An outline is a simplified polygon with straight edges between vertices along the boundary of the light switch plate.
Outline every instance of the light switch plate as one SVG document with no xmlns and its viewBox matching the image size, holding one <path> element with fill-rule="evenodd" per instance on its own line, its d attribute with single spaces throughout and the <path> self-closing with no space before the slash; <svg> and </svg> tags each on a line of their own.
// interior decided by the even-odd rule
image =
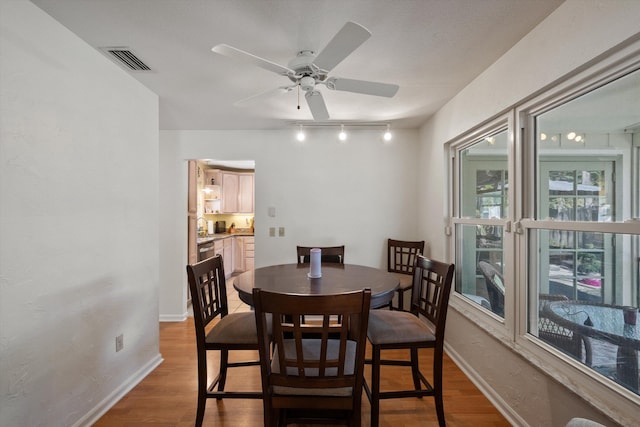
<svg viewBox="0 0 640 427">
<path fill-rule="evenodd" d="M 269 236 L 271 237 L 275 237 L 275 227 L 270 227 L 269 230 Z"/>
<path fill-rule="evenodd" d="M 285 235 L 285 228 L 283 227 L 279 227 L 279 237 L 284 237 Z"/>
</svg>

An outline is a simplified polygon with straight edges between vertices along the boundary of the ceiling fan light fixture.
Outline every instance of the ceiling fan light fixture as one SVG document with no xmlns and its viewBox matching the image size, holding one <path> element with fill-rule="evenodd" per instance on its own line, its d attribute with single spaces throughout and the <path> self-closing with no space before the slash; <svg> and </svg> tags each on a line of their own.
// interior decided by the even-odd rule
<svg viewBox="0 0 640 427">
<path fill-rule="evenodd" d="M 311 91 L 315 88 L 315 84 L 316 82 L 314 78 L 309 76 L 305 76 L 300 79 L 300 88 L 305 92 L 307 92 Z"/>
</svg>

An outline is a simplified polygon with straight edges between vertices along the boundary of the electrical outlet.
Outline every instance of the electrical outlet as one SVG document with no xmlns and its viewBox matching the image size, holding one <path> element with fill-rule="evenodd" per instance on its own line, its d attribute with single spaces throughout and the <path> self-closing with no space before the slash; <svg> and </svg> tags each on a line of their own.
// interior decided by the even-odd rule
<svg viewBox="0 0 640 427">
<path fill-rule="evenodd" d="M 275 237 L 275 227 L 270 227 L 269 230 L 269 236 L 271 237 Z"/>
<path fill-rule="evenodd" d="M 116 352 L 122 351 L 124 347 L 123 334 L 119 334 L 121 335 L 116 336 Z"/>
<path fill-rule="evenodd" d="M 285 228 L 283 227 L 279 227 L 279 237 L 284 237 L 285 235 Z"/>
</svg>

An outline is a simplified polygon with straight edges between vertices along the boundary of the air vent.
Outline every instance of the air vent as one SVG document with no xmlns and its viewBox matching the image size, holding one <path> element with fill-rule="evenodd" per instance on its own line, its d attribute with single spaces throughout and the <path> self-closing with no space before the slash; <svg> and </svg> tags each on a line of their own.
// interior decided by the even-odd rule
<svg viewBox="0 0 640 427">
<path fill-rule="evenodd" d="M 132 71 L 151 71 L 150 67 L 141 60 L 129 49 L 125 47 L 105 47 L 100 49 L 110 56 L 114 61 L 118 63 L 125 68 Z"/>
</svg>

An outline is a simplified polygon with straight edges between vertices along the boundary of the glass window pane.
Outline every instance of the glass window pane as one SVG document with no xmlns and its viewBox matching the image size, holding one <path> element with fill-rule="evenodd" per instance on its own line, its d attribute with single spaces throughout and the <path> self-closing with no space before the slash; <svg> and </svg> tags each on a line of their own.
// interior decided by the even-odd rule
<svg viewBox="0 0 640 427">
<path fill-rule="evenodd" d="M 562 222 L 572 222 L 563 230 L 529 230 L 527 236 L 529 245 L 528 272 L 529 317 L 528 331 L 540 339 L 636 393 L 640 393 L 637 351 L 640 347 L 640 326 L 624 324 L 624 307 L 638 307 L 640 299 L 640 239 L 638 235 L 580 231 L 574 231 L 584 226 L 578 222 L 618 222 L 636 216 L 640 210 L 640 198 L 636 168 L 640 132 L 637 125 L 640 121 L 640 71 L 635 71 L 535 117 L 535 146 L 537 170 L 536 207 L 537 219 L 556 221 L 562 228 Z"/>
<path fill-rule="evenodd" d="M 584 232 L 574 232 L 578 247 L 571 250 L 550 250 L 547 256 L 529 258 L 529 271 L 536 272 L 530 276 L 529 289 L 530 301 L 529 332 L 552 346 L 634 392 L 639 393 L 639 383 L 637 350 L 640 345 L 640 317 L 637 325 L 625 324 L 625 306 L 637 311 L 640 288 L 640 260 L 630 254 L 638 247 L 640 236 L 624 234 Z M 548 243 L 555 230 L 530 230 L 529 237 L 531 253 L 545 254 Z"/>
<path fill-rule="evenodd" d="M 506 218 L 508 214 L 508 204 L 507 193 L 508 189 L 507 156 L 508 147 L 506 130 L 480 140 L 470 147 L 461 151 L 459 157 L 459 163 L 461 189 L 460 196 L 460 215 L 469 218 Z"/>
<path fill-rule="evenodd" d="M 506 285 L 503 278 L 503 226 L 493 226 L 458 224 L 456 228 L 456 235 L 457 247 L 455 263 L 457 267 L 455 289 L 465 297 L 500 316 L 504 316 L 504 294 Z"/>
</svg>

